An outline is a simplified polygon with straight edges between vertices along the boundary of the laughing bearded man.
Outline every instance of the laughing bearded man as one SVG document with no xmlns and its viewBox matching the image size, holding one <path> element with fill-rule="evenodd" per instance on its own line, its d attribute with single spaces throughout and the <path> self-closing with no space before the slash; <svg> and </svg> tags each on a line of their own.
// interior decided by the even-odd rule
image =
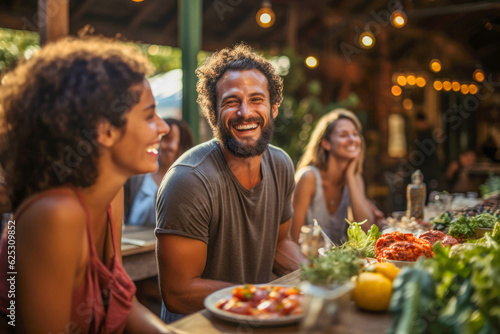
<svg viewBox="0 0 500 334">
<path fill-rule="evenodd" d="M 238 45 L 231 49 L 224 49 L 213 54 L 197 71 L 199 80 L 197 86 L 198 102 L 214 133 L 215 138 L 190 150 L 178 159 L 166 174 L 159 189 L 156 203 L 157 219 L 156 237 L 160 288 L 163 301 L 162 318 L 167 323 L 187 314 L 203 309 L 203 299 L 216 290 L 236 284 L 249 283 L 255 284 L 270 282 L 272 270 L 279 275 L 295 270 L 304 259 L 296 245 L 288 237 L 289 226 L 293 211 L 291 201 L 294 185 L 294 169 L 291 159 L 284 151 L 269 144 L 274 133 L 274 122 L 282 99 L 283 83 L 270 63 L 262 57 L 257 55 L 246 45 Z"/>
</svg>

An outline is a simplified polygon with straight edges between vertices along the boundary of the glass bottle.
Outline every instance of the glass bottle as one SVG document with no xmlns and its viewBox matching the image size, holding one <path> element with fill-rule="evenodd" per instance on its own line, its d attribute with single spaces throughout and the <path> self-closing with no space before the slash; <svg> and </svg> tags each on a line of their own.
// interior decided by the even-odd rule
<svg viewBox="0 0 500 334">
<path fill-rule="evenodd" d="M 409 219 L 413 217 L 418 220 L 424 218 L 424 211 L 426 192 L 426 186 L 423 182 L 423 175 L 420 170 L 416 170 L 411 177 L 412 183 L 407 186 L 407 210 L 406 215 Z"/>
</svg>

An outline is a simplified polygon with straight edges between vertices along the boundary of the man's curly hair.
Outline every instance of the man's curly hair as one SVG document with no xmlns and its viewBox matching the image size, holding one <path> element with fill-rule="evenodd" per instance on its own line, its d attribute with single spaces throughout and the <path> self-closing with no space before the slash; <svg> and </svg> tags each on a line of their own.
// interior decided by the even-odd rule
<svg viewBox="0 0 500 334">
<path fill-rule="evenodd" d="M 271 63 L 261 56 L 254 53 L 249 45 L 239 44 L 231 48 L 226 48 L 216 52 L 203 63 L 196 71 L 198 78 L 197 88 L 198 96 L 197 101 L 201 107 L 204 115 L 207 119 L 212 129 L 216 129 L 217 119 L 217 100 L 216 84 L 226 71 L 231 70 L 239 71 L 256 69 L 263 73 L 267 79 L 271 106 L 276 104 L 279 106 L 283 99 L 283 80 L 275 71 Z"/>
<path fill-rule="evenodd" d="M 38 192 L 54 187 L 68 185 L 79 187 L 88 187 L 94 183 L 98 175 L 99 148 L 96 139 L 98 123 L 106 121 L 116 128 L 123 128 L 126 122 L 126 114 L 139 100 L 141 92 L 131 87 L 143 82 L 145 76 L 151 72 L 150 62 L 135 48 L 103 37 L 86 37 L 84 38 L 67 38 L 46 46 L 30 59 L 22 63 L 4 77 L 0 89 L 0 164 L 5 170 L 6 180 L 14 211 L 24 198 Z"/>
</svg>

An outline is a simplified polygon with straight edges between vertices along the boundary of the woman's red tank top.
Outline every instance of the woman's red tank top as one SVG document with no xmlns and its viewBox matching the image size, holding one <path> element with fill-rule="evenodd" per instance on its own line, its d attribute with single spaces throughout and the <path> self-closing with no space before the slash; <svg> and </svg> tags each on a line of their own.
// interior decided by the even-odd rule
<svg viewBox="0 0 500 334">
<path fill-rule="evenodd" d="M 90 216 L 88 208 L 80 192 L 76 189 L 72 189 L 78 198 L 86 214 L 86 225 L 88 245 L 90 252 L 83 284 L 73 291 L 72 305 L 70 323 L 67 328 L 72 332 L 89 333 L 123 333 L 127 316 L 131 309 L 133 296 L 135 295 L 136 287 L 121 265 L 117 255 L 114 234 L 112 215 L 109 205 L 107 210 L 109 227 L 111 232 L 114 254 L 105 266 L 97 256 L 95 247 L 92 240 Z M 7 283 L 8 274 L 7 247 L 8 241 L 6 229 L 0 242 L 0 313 L 4 316 L 9 314 L 8 308 L 10 304 L 8 293 L 9 287 Z M 23 212 L 35 202 L 45 196 L 69 191 L 68 188 L 58 188 L 45 191 L 35 196 L 23 203 L 15 213 L 14 218 L 18 225 Z"/>
</svg>

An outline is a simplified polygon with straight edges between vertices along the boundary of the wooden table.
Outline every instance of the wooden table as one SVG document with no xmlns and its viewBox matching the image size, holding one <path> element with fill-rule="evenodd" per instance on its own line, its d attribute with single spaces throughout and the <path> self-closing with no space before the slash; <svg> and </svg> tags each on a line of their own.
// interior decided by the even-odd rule
<svg viewBox="0 0 500 334">
<path fill-rule="evenodd" d="M 156 239 L 154 233 L 154 228 L 150 227 L 134 226 L 126 226 L 122 234 L 122 242 L 121 249 L 124 268 L 128 274 L 134 281 L 156 276 L 158 274 L 155 253 L 155 249 Z"/>
<path fill-rule="evenodd" d="M 187 333 L 196 334 L 240 333 L 300 333 L 299 324 L 277 327 L 251 327 L 247 325 L 235 324 L 218 319 L 205 309 L 196 313 L 190 315 L 170 324 L 172 330 L 179 330 Z M 386 312 L 382 313 L 378 313 L 364 312 L 357 309 L 355 305 L 351 303 L 342 315 L 342 322 L 324 332 L 340 334 L 347 333 L 353 334 L 370 333 L 384 333 L 390 325 L 392 320 L 390 314 Z M 280 284 L 295 285 L 299 283 L 300 272 L 298 270 L 271 282 L 274 284 Z"/>
</svg>

